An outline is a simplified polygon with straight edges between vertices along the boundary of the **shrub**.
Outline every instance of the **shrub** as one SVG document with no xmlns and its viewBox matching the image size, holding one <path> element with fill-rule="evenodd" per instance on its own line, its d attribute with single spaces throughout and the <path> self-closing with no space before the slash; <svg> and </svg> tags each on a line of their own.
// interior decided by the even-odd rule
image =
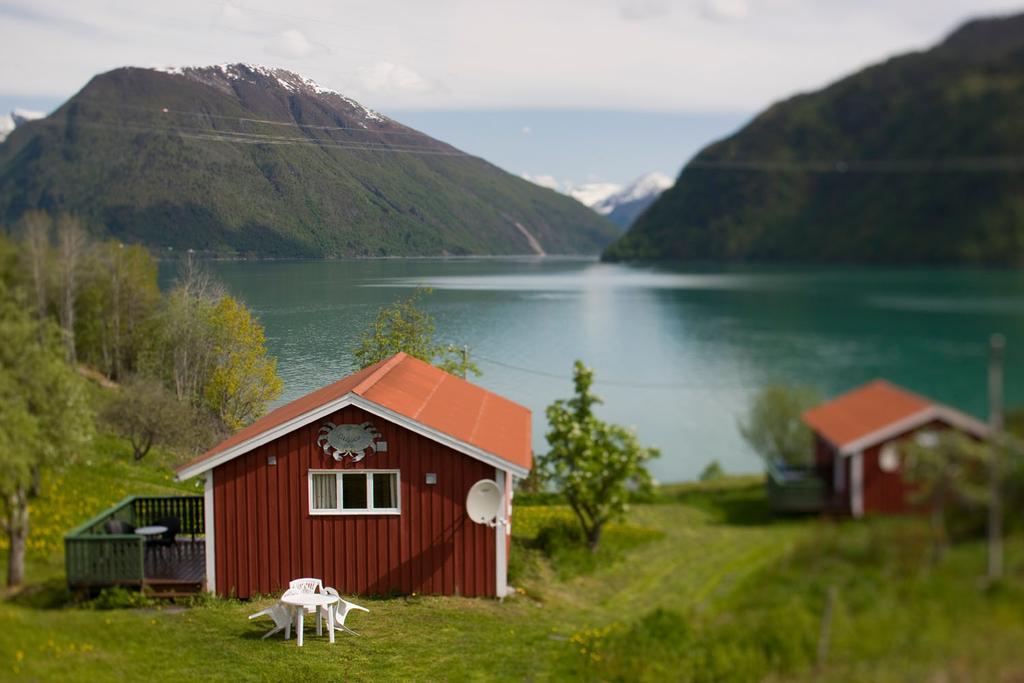
<svg viewBox="0 0 1024 683">
<path fill-rule="evenodd" d="M 139 591 L 118 586 L 102 589 L 97 597 L 85 604 L 85 607 L 100 610 L 123 609 L 145 607 L 153 605 L 155 601 Z"/>
</svg>

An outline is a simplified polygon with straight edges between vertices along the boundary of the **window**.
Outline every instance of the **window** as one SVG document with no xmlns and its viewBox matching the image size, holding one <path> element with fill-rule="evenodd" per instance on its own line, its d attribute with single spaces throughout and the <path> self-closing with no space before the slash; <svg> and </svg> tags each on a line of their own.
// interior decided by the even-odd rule
<svg viewBox="0 0 1024 683">
<path fill-rule="evenodd" d="M 881 448 L 878 461 L 880 470 L 884 472 L 895 472 L 899 469 L 900 463 L 900 454 L 896 444 L 891 442 L 886 444 Z"/>
<path fill-rule="evenodd" d="M 327 470 L 310 470 L 309 475 L 309 487 L 310 513 L 317 515 L 340 514 L 399 514 L 399 472 L 395 470 L 359 470 L 355 471 Z"/>
</svg>

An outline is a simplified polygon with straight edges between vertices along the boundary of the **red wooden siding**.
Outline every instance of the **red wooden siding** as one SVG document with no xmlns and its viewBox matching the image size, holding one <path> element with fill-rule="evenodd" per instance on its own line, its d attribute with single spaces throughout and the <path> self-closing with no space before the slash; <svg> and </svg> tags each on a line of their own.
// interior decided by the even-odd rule
<svg viewBox="0 0 1024 683">
<path fill-rule="evenodd" d="M 495 530 L 469 521 L 463 506 L 470 485 L 483 478 L 495 479 L 495 468 L 349 405 L 326 419 L 310 424 L 213 469 L 217 594 L 243 597 L 280 592 L 291 579 L 308 576 L 320 578 L 344 594 L 426 593 L 489 596 L 496 595 Z M 399 469 L 401 515 L 309 515 L 308 469 Z M 360 463 L 336 462 L 315 445 L 319 429 L 328 420 L 337 424 L 371 422 L 388 444 L 388 452 L 368 455 Z M 436 485 L 425 485 L 426 472 L 437 473 Z M 268 465 L 268 456 L 276 456 L 277 465 Z"/>
</svg>

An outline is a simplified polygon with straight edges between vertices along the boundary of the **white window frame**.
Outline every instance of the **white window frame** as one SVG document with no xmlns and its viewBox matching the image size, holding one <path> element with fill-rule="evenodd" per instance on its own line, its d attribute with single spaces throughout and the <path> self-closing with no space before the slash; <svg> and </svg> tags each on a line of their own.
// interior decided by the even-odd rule
<svg viewBox="0 0 1024 683">
<path fill-rule="evenodd" d="M 308 506 L 309 514 L 315 516 L 348 515 L 364 516 L 371 515 L 401 515 L 401 493 L 400 470 L 394 469 L 309 469 L 307 475 L 308 497 Z M 343 474 L 365 474 L 367 483 L 367 505 L 373 505 L 373 474 L 390 474 L 395 476 L 395 493 L 397 506 L 392 508 L 343 509 L 343 495 L 342 478 Z M 337 490 L 336 497 L 338 507 L 330 509 L 320 509 L 314 508 L 313 480 L 315 474 L 331 474 L 335 476 Z"/>
</svg>

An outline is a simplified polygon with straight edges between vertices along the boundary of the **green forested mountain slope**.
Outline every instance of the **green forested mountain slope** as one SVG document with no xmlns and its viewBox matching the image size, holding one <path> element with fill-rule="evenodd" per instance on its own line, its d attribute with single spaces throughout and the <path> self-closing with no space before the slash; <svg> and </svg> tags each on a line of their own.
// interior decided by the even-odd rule
<svg viewBox="0 0 1024 683">
<path fill-rule="evenodd" d="M 683 169 L 674 187 L 665 192 L 634 224 L 628 233 L 604 253 L 608 260 L 787 261 L 889 263 L 1024 263 L 1024 15 L 969 22 L 933 49 L 889 59 L 814 93 L 799 95 L 770 107 L 737 133 L 704 149 Z"/>
<path fill-rule="evenodd" d="M 612 225 L 572 199 L 533 185 L 284 70 L 238 64 L 164 71 L 126 67 L 99 75 L 48 118 L 19 127 L 0 148 L 0 221 L 11 227 L 26 210 L 70 211 L 84 217 L 91 231 L 157 247 L 192 248 L 218 253 L 252 253 L 262 256 L 342 256 L 535 253 L 539 248 L 549 253 L 598 253 L 617 233 Z"/>
</svg>

